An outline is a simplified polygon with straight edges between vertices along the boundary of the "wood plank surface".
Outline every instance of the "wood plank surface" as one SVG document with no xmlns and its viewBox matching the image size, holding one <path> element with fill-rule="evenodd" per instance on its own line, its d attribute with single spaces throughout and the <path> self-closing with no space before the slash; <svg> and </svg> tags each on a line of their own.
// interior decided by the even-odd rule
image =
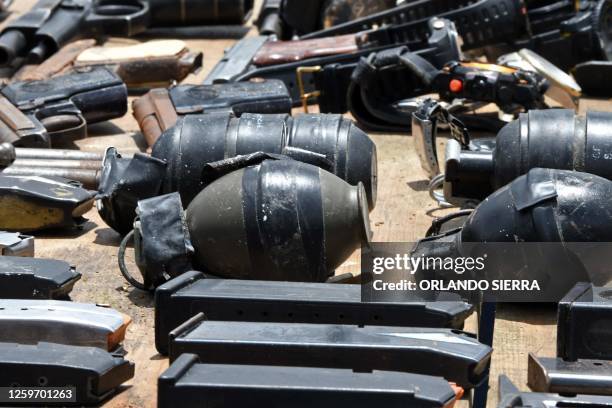
<svg viewBox="0 0 612 408">
<path fill-rule="evenodd" d="M 125 343 L 128 358 L 136 363 L 136 376 L 123 387 L 122 391 L 105 403 L 105 407 L 156 407 L 156 379 L 168 365 L 167 360 L 156 352 L 154 345 L 153 301 L 150 295 L 131 288 L 120 274 L 117 265 L 117 252 L 120 236 L 105 225 L 93 209 L 86 216 L 89 220 L 84 229 L 70 233 L 45 233 L 36 236 L 36 257 L 63 259 L 76 266 L 83 277 L 76 285 L 72 295 L 74 301 L 106 304 L 131 316 L 133 321 L 127 332 Z M 438 209 L 428 195 L 426 178 L 420 167 L 410 135 L 371 134 L 378 148 L 379 179 L 378 204 L 370 215 L 374 241 L 399 241 L 412 242 L 423 236 L 434 217 L 444 213 Z M 506 373 L 521 388 L 526 390 L 527 353 L 531 351 L 541 355 L 555 356 L 555 306 L 500 305 L 498 310 L 491 378 L 491 389 L 488 406 L 494 407 L 497 399 L 496 390 L 497 375 Z M 107 146 L 116 146 L 120 152 L 128 154 L 144 150 L 145 144 L 136 122 L 129 111 L 124 117 L 105 124 L 91 126 L 89 138 L 76 142 L 80 150 L 102 152 Z M 204 52 L 204 69 L 196 75 L 190 75 L 183 83 L 199 83 L 223 54 L 223 50 L 232 44 L 232 40 L 187 40 L 190 49 Z M 359 258 L 357 252 L 337 271 L 359 273 Z M 611 110 L 609 101 L 584 101 L 581 109 Z M 26 11 L 36 0 L 17 0 L 11 9 L 15 11 Z M 475 330 L 475 317 L 468 321 L 467 330 Z M 135 40 L 111 40 L 113 44 L 132 43 Z"/>
</svg>

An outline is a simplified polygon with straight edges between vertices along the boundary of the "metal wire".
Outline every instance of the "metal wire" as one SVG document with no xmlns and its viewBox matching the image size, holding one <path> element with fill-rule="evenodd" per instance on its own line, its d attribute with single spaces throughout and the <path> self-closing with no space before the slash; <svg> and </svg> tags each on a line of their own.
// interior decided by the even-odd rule
<svg viewBox="0 0 612 408">
<path fill-rule="evenodd" d="M 129 241 L 133 238 L 134 234 L 134 230 L 131 230 L 122 240 L 119 246 L 118 258 L 118 262 L 119 268 L 122 274 L 127 281 L 133 286 L 138 289 L 145 291 L 150 291 L 145 286 L 134 278 L 129 271 L 125 263 L 125 254 Z"/>
<path fill-rule="evenodd" d="M 446 201 L 443 193 L 438 190 L 443 186 L 444 178 L 444 174 L 440 173 L 432 178 L 429 183 L 429 194 L 431 198 L 437 202 L 440 207 L 445 208 L 449 208 L 456 206 Z"/>
</svg>

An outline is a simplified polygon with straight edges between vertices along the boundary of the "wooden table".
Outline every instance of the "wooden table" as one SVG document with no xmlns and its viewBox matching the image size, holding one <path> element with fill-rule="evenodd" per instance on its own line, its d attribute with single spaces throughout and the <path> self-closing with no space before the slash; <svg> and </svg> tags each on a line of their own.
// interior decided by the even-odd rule
<svg viewBox="0 0 612 408">
<path fill-rule="evenodd" d="M 129 353 L 127 357 L 136 363 L 135 377 L 123 387 L 122 391 L 105 403 L 106 407 L 156 407 L 156 390 L 157 378 L 168 366 L 168 360 L 156 352 L 154 345 L 154 322 L 152 297 L 129 286 L 121 275 L 117 266 L 117 248 L 121 237 L 102 221 L 94 209 L 86 215 L 89 220 L 82 231 L 45 233 L 36 236 L 36 257 L 62 259 L 76 266 L 83 276 L 71 294 L 74 301 L 106 304 L 132 317 L 133 321 L 128 329 L 124 345 Z M 424 235 L 433 218 L 443 213 L 428 196 L 426 178 L 420 167 L 410 135 L 386 134 L 370 134 L 378 148 L 379 177 L 378 204 L 370 215 L 374 241 L 413 242 Z M 556 309 L 550 306 L 500 305 L 498 309 L 491 372 L 491 387 L 488 406 L 494 407 L 497 400 L 497 375 L 506 373 L 521 388 L 526 390 L 527 352 L 533 352 L 545 356 L 554 356 L 556 344 Z M 123 118 L 90 127 L 90 138 L 76 142 L 81 150 L 99 152 L 113 145 L 122 153 L 128 154 L 145 150 L 145 142 L 130 111 Z M 190 49 L 204 52 L 204 68 L 196 75 L 190 75 L 183 83 L 199 84 L 221 56 L 224 49 L 233 44 L 232 40 L 188 40 Z M 611 110 L 608 101 L 584 100 L 581 109 Z M 359 257 L 356 253 L 337 271 L 359 273 Z M 15 11 L 26 11 L 36 0 L 18 0 L 11 8 Z M 475 317 L 470 317 L 465 329 L 475 331 Z M 118 39 L 111 43 L 132 43 L 135 41 Z"/>
</svg>

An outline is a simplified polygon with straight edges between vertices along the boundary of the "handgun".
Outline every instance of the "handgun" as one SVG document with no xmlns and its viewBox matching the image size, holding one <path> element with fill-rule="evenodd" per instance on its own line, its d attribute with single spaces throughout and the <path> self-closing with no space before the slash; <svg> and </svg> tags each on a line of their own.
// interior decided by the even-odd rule
<svg viewBox="0 0 612 408">
<path fill-rule="evenodd" d="M 264 80 L 210 85 L 183 85 L 172 87 L 168 89 L 154 89 L 132 103 L 133 112 L 148 145 L 152 146 L 163 132 L 175 125 L 179 117 L 187 114 L 191 114 L 227 111 L 238 117 L 246 112 L 253 113 L 291 113 L 292 101 L 287 89 L 281 80 Z"/>
<path fill-rule="evenodd" d="M 201 68 L 203 56 L 201 52 L 191 52 L 183 41 L 177 40 L 167 40 L 151 41 L 127 46 L 105 47 L 96 47 L 96 41 L 92 39 L 84 39 L 68 44 L 40 65 L 26 65 L 12 77 L 20 81 L 27 80 L 43 80 L 59 75 L 68 73 L 76 69 L 102 67 L 109 69 L 119 76 L 130 90 L 148 89 L 154 87 L 167 86 L 176 81 L 181 81 L 189 74 Z"/>
<path fill-rule="evenodd" d="M 48 147 L 57 143 L 67 143 L 87 136 L 87 124 L 99 122 L 123 116 L 127 111 L 127 88 L 121 79 L 115 74 L 104 68 L 86 69 L 82 71 L 52 78 L 47 80 L 15 82 L 5 86 L 0 92 L 0 142 L 7 142 L 24 147 Z"/>
<path fill-rule="evenodd" d="M 70 41 L 80 38 L 87 37 L 91 38 L 104 35 L 123 36 L 131 36 L 145 30 L 150 22 L 149 2 L 142 0 L 123 0 L 119 2 L 115 0 L 39 0 L 30 10 L 5 26 L 0 35 L 0 66 L 11 66 L 15 69 L 25 62 L 32 63 L 40 63 Z"/>
</svg>

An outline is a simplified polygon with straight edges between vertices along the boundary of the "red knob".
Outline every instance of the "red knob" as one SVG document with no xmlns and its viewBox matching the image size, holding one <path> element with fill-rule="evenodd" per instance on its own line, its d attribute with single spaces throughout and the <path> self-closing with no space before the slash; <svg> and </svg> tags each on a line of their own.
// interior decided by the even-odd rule
<svg viewBox="0 0 612 408">
<path fill-rule="evenodd" d="M 462 91 L 463 87 L 463 83 L 461 80 L 457 79 L 452 79 L 449 84 L 449 88 L 451 92 L 456 93 L 458 93 Z"/>
</svg>

